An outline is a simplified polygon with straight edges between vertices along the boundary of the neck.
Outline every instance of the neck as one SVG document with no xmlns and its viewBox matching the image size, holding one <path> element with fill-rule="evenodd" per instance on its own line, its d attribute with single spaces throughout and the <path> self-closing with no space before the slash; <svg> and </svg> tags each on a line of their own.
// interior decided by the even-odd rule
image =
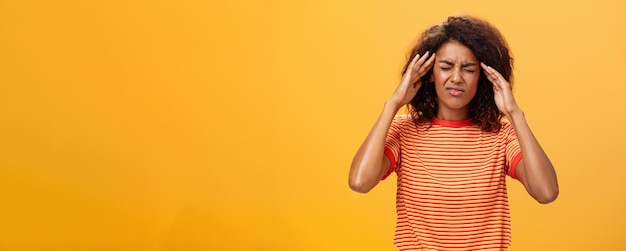
<svg viewBox="0 0 626 251">
<path fill-rule="evenodd" d="M 441 120 L 453 121 L 457 121 L 464 120 L 469 118 L 469 110 L 467 107 L 462 109 L 456 110 L 451 110 L 439 109 L 437 113 L 437 118 Z"/>
</svg>

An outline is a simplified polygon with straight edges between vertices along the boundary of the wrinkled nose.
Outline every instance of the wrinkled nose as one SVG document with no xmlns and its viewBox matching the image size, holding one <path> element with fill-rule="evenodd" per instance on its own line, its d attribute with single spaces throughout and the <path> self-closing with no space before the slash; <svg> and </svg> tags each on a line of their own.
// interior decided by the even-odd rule
<svg viewBox="0 0 626 251">
<path fill-rule="evenodd" d="M 462 80 L 461 74 L 459 69 L 455 69 L 452 73 L 451 78 L 450 76 L 450 81 L 454 83 L 460 83 Z"/>
</svg>

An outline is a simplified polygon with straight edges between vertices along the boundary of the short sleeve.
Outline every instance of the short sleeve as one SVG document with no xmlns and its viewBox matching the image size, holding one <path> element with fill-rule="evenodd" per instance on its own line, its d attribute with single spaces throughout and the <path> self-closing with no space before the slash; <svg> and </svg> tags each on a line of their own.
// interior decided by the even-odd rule
<svg viewBox="0 0 626 251">
<path fill-rule="evenodd" d="M 382 178 L 382 180 L 386 179 L 394 170 L 397 165 L 400 156 L 400 151 L 401 131 L 403 122 L 406 118 L 407 115 L 396 115 L 392 121 L 391 125 L 386 137 L 384 153 L 390 160 L 390 166 L 389 170 Z"/>
<path fill-rule="evenodd" d="M 509 176 L 515 179 L 517 179 L 515 174 L 515 170 L 519 162 L 522 158 L 521 148 L 516 134 L 514 129 L 512 125 L 507 122 L 507 123 L 503 125 L 506 133 L 506 143 L 505 150 L 506 160 L 505 167 Z"/>
</svg>

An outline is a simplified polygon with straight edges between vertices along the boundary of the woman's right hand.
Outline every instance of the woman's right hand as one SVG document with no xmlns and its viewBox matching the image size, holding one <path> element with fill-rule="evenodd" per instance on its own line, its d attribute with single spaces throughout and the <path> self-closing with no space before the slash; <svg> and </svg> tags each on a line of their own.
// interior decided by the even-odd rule
<svg viewBox="0 0 626 251">
<path fill-rule="evenodd" d="M 402 80 L 388 101 L 395 105 L 398 109 L 403 106 L 411 102 L 422 84 L 421 78 L 431 69 L 435 61 L 435 56 L 434 52 L 429 58 L 429 52 L 425 52 L 422 56 L 418 54 L 412 59 L 403 76 Z"/>
</svg>

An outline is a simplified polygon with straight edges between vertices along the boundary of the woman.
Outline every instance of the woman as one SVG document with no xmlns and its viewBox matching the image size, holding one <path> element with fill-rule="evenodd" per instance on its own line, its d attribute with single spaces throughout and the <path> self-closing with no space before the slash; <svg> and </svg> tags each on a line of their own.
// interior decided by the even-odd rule
<svg viewBox="0 0 626 251">
<path fill-rule="evenodd" d="M 513 62 L 506 42 L 498 30 L 485 21 L 469 16 L 450 16 L 445 23 L 433 26 L 424 32 L 411 53 L 400 84 L 385 104 L 381 114 L 354 157 L 349 174 L 349 184 L 354 191 L 366 193 L 394 171 L 398 177 L 397 200 L 397 222 L 394 242 L 400 250 L 503 250 L 508 248 L 511 241 L 510 220 L 505 180 L 507 174 L 521 182 L 531 196 L 541 203 L 551 203 L 559 195 L 556 173 L 549 159 L 534 136 L 512 94 L 510 82 L 512 77 Z M 395 115 L 403 105 L 409 105 L 411 115 Z"/>
</svg>

